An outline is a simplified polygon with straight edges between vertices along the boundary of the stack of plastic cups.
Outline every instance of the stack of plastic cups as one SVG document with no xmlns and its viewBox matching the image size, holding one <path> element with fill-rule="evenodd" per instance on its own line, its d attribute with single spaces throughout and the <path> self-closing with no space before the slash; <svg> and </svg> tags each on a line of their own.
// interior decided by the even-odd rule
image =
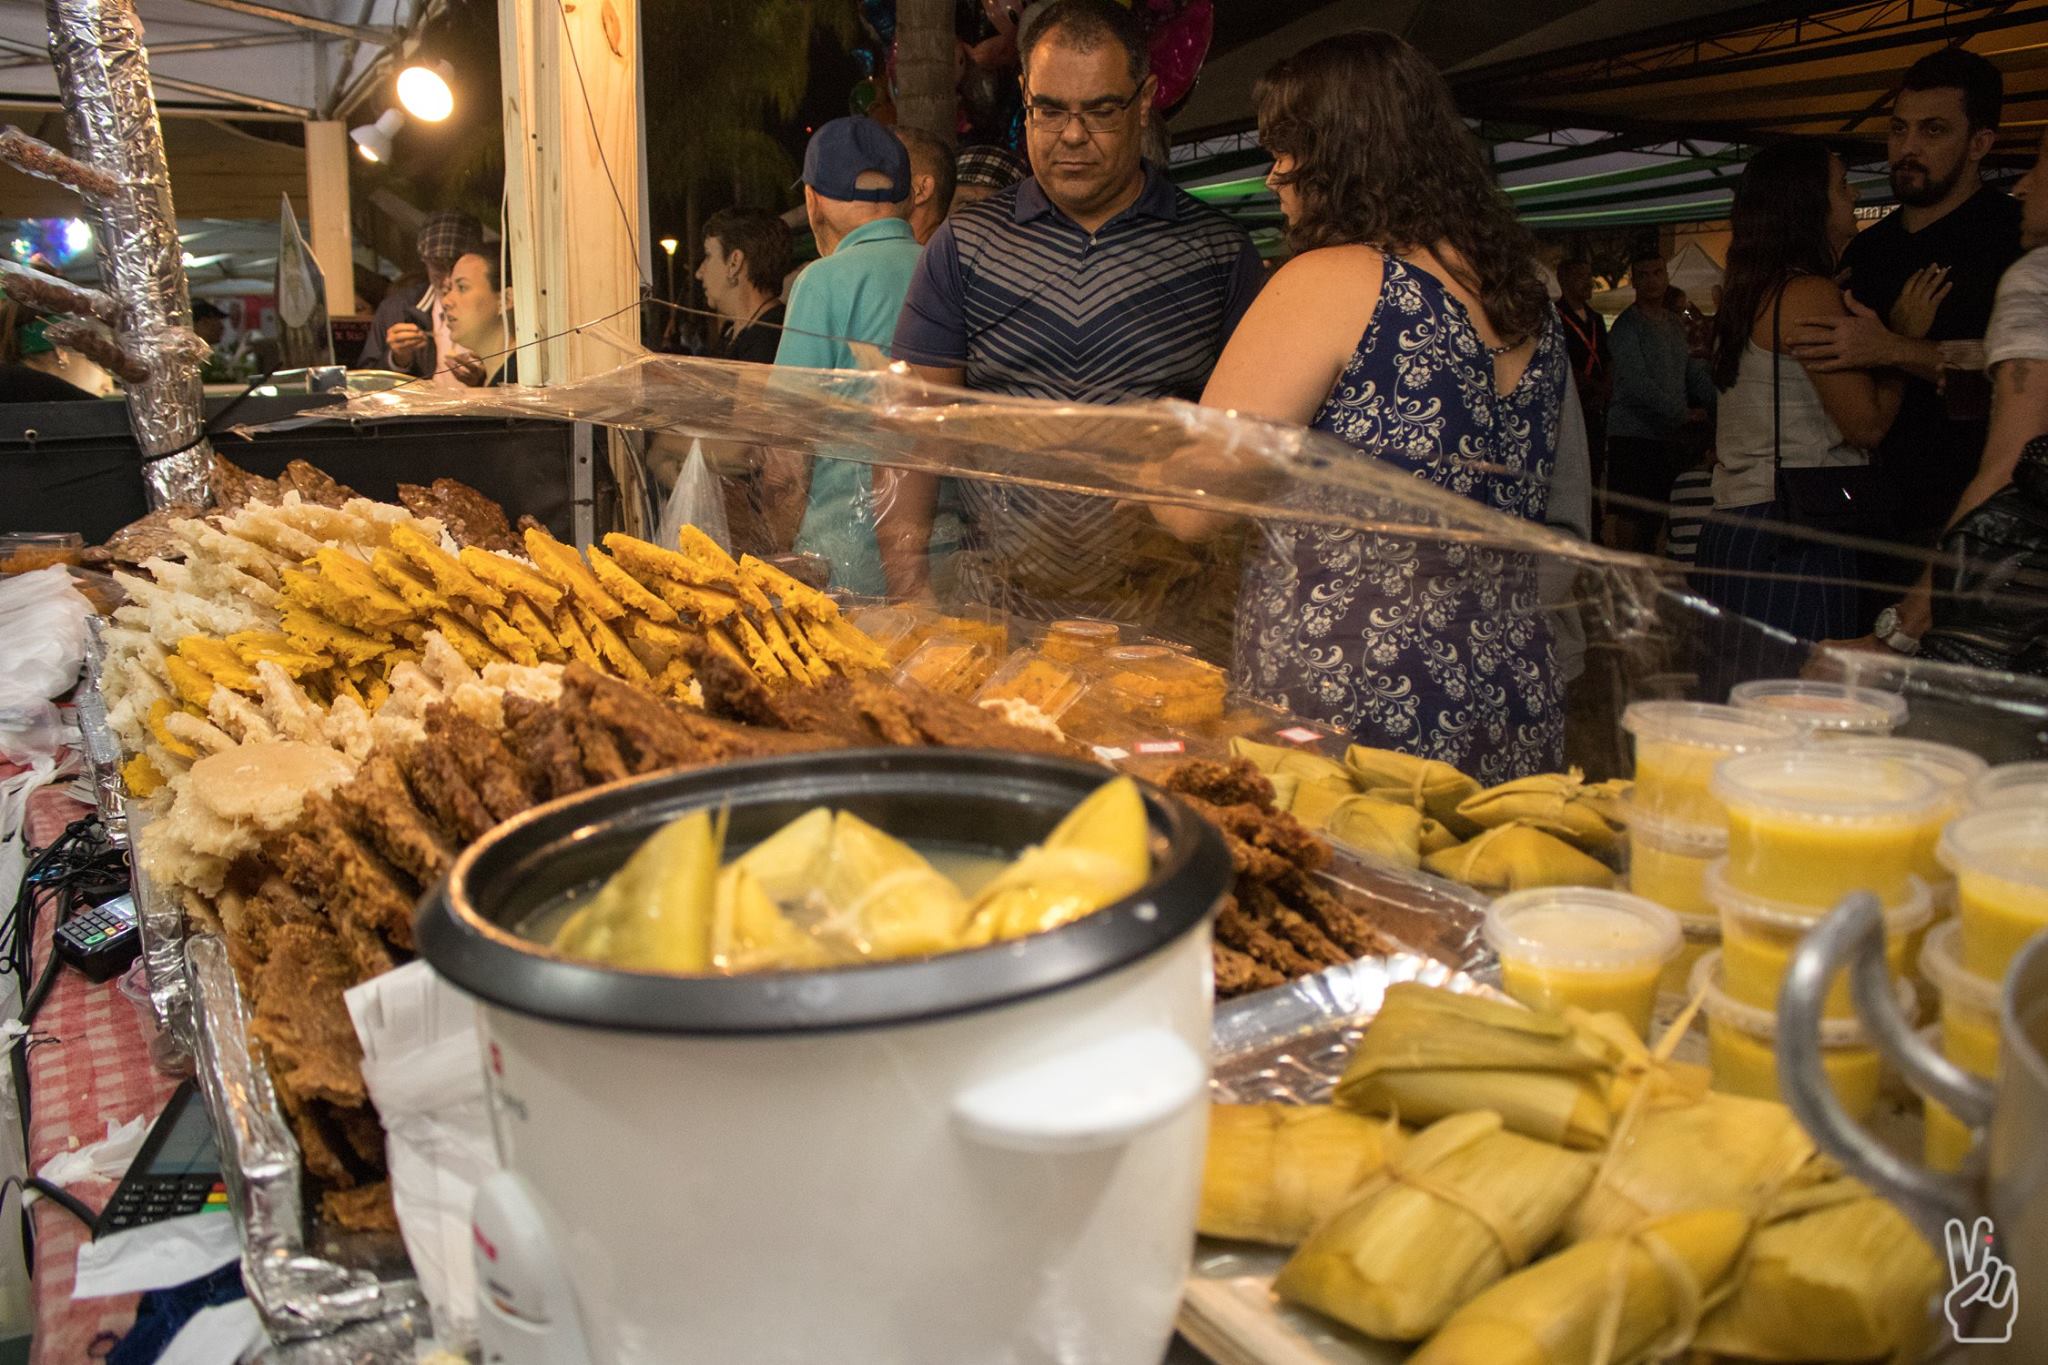
<svg viewBox="0 0 2048 1365">
<path fill-rule="evenodd" d="M 1957 820 L 1941 833 L 1937 857 L 1955 875 L 1962 963 L 1971 974 L 2001 982 L 2019 950 L 2031 937 L 2048 929 L 2048 807 L 1980 810 Z"/>
<path fill-rule="evenodd" d="M 1988 771 L 1972 783 L 1966 796 L 1965 807 L 1970 811 L 2032 807 L 2048 809 L 2048 762 L 2035 761 L 2001 765 Z"/>
<path fill-rule="evenodd" d="M 2000 981 L 1970 972 L 1962 962 L 1960 922 L 1952 920 L 1935 927 L 1927 936 L 1921 961 L 1926 976 L 1940 997 L 1939 1047 L 1947 1058 L 1968 1072 L 1987 1079 L 1995 1078 L 1999 1049 L 1998 1009 L 2001 992 Z M 1973 1143 L 1971 1131 L 1945 1107 L 1930 1099 L 1925 1108 L 1925 1160 L 1935 1170 L 1953 1171 L 1959 1168 Z"/>
<path fill-rule="evenodd" d="M 1725 1093 L 1783 1102 L 1776 1060 L 1777 1018 L 1775 1011 L 1750 1005 L 1729 994 L 1722 979 L 1723 961 L 1721 953 L 1709 953 L 1697 963 L 1690 987 L 1695 995 L 1703 992 L 1713 1088 Z M 1824 1017 L 1820 1024 L 1819 1041 L 1822 1068 L 1845 1109 L 1859 1119 L 1868 1119 L 1877 1106 L 1883 1061 L 1858 1017 Z M 1913 995 L 1910 983 L 1900 982 L 1900 1001 L 1910 1015 Z"/>
<path fill-rule="evenodd" d="M 1630 891 L 1663 906 L 1678 918 L 1684 941 L 1680 954 L 1668 965 L 1660 987 L 1674 993 L 1686 992 L 1694 964 L 1720 942 L 1720 921 L 1703 888 L 1706 869 L 1727 851 L 1726 814 L 1709 789 L 1713 767 L 1729 757 L 1790 746 L 1801 742 L 1801 731 L 1791 720 L 1768 712 L 1686 702 L 1646 702 L 1629 705 L 1621 723 L 1636 741 L 1635 781 L 1625 816 L 1628 831 Z"/>
<path fill-rule="evenodd" d="M 1640 897 L 1610 890 L 1578 887 L 1550 887 L 1512 893 L 1495 899 L 1485 919 L 1485 937 L 1501 958 L 1504 987 L 1509 995 L 1534 1009 L 1558 1012 L 1567 1007 L 1621 1013 L 1640 1036 L 1647 1036 L 1661 974 L 1680 951 L 1681 935 L 1676 917 L 1662 907 Z"/>
<path fill-rule="evenodd" d="M 1744 682 L 1731 690 L 1729 703 L 1737 709 L 1766 712 L 1787 718 L 1816 740 L 1829 741 L 1842 738 L 1888 736 L 1907 719 L 1907 702 L 1896 694 L 1865 687 L 1797 679 Z"/>
<path fill-rule="evenodd" d="M 1776 1003 L 1791 957 L 1807 933 L 1846 897 L 1861 890 L 1876 894 L 1886 914 L 1886 963 L 1895 981 L 1905 974 L 1909 948 L 1931 919 L 1931 893 L 1916 872 L 1928 844 L 1938 835 L 1954 794 L 1912 763 L 1896 758 L 1850 752 L 1840 743 L 1730 759 L 1715 769 L 1711 791 L 1724 803 L 1729 819 L 1729 853 L 1708 875 L 1708 894 L 1722 917 L 1725 1023 L 1748 1009 L 1765 1014 L 1774 1036 Z M 1714 1046 L 1716 1086 L 1747 1094 L 1755 1079 L 1730 1046 Z M 1845 977 L 1832 984 L 1823 1014 L 1844 1038 L 1855 1025 Z M 1751 1017 L 1750 1035 L 1760 1032 L 1763 1023 Z"/>
</svg>

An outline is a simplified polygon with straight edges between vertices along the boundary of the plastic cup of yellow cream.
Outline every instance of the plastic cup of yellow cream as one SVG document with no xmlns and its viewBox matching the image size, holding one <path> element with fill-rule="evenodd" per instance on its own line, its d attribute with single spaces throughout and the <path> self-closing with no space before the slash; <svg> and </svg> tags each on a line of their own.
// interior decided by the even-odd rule
<svg viewBox="0 0 2048 1365">
<path fill-rule="evenodd" d="M 1938 850 L 1941 863 L 1955 875 L 1963 965 L 1978 976 L 2001 981 L 2019 949 L 2033 936 L 2048 929 L 2048 807 L 1978 811 L 1953 822 L 1941 835 Z"/>
<path fill-rule="evenodd" d="M 1903 697 L 1882 690 L 1845 684 L 1797 679 L 1774 679 L 1742 683 L 1730 690 L 1730 704 L 1740 709 L 1769 712 L 1785 717 L 1816 738 L 1856 735 L 1888 736 L 1907 719 L 1907 705 Z"/>
<path fill-rule="evenodd" d="M 1752 896 L 1805 908 L 1818 918 L 1852 892 L 1871 891 L 1887 906 L 1904 900 L 1928 842 L 1938 834 L 1949 799 L 1943 787 L 1915 764 L 1900 759 L 1841 753 L 1839 745 L 1731 758 L 1715 768 L 1711 789 L 1728 811 L 1729 844 L 1727 878 L 1731 886 Z"/>
<path fill-rule="evenodd" d="M 1634 737 L 1635 763 L 1632 802 L 1649 813 L 1692 824 L 1721 825 L 1725 819 L 1721 805 L 1709 789 L 1715 765 L 1736 755 L 1797 745 L 1802 733 L 1789 719 L 1766 712 L 1748 711 L 1729 706 L 1684 702 L 1639 702 L 1628 705 L 1621 726 Z"/>
<path fill-rule="evenodd" d="M 1495 900 L 1486 917 L 1484 933 L 1501 958 L 1504 987 L 1509 995 L 1533 1008 L 1558 1011 L 1568 1006 L 1623 1015 L 1638 1033 L 1646 1036 L 1663 969 L 1681 950 L 1682 934 L 1676 917 L 1659 905 L 1627 893 L 1592 888 L 1554 887 L 1511 893 Z"/>
<path fill-rule="evenodd" d="M 1725 1093 L 1783 1102 L 1776 1057 L 1777 1014 L 1736 1001 L 1720 987 L 1721 956 L 1717 953 L 1701 958 L 1692 983 L 1695 995 L 1704 990 L 1712 1087 Z M 1844 1108 L 1858 1120 L 1868 1119 L 1877 1106 L 1883 1061 L 1859 1019 L 1822 1019 L 1819 1039 L 1822 1068 Z M 1911 987 L 1901 982 L 1901 999 L 1910 1001 Z"/>
<path fill-rule="evenodd" d="M 1790 906 L 1751 895 L 1729 884 L 1726 863 L 1716 863 L 1706 874 L 1707 891 L 1720 916 L 1723 988 L 1733 999 L 1756 1008 L 1774 1010 L 1793 952 L 1818 922 L 1804 906 Z M 1895 981 L 1903 977 L 1911 964 L 1911 951 L 1932 917 L 1932 899 L 1924 882 L 1909 878 L 1909 895 L 1885 909 L 1885 958 L 1888 972 Z M 1855 1016 L 1847 971 L 1832 982 L 1822 1010 L 1827 1018 L 1847 1018 Z"/>
<path fill-rule="evenodd" d="M 1972 782 L 1966 797 L 1966 806 L 1970 811 L 2029 807 L 2048 808 L 2048 760 L 1998 765 Z"/>
</svg>

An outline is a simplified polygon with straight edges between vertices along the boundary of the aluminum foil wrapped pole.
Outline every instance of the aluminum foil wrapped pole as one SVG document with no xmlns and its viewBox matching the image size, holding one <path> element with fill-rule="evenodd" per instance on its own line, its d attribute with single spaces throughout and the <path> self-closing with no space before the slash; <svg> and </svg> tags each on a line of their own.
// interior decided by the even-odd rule
<svg viewBox="0 0 2048 1365">
<path fill-rule="evenodd" d="M 45 0 L 51 52 L 63 101 L 73 158 L 106 178 L 79 188 L 97 235 L 105 291 L 119 304 L 118 344 L 142 368 L 127 389 L 130 418 L 144 461 L 145 488 L 152 508 L 172 503 L 208 504 L 211 447 L 205 436 L 200 366 L 208 347 L 191 329 L 191 313 L 163 143 L 138 16 L 131 0 Z"/>
</svg>

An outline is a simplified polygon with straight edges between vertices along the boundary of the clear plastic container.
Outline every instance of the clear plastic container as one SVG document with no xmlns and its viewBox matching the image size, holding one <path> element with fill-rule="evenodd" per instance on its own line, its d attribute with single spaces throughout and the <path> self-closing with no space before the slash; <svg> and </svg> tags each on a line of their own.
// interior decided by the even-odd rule
<svg viewBox="0 0 2048 1365">
<path fill-rule="evenodd" d="M 1228 682 L 1222 670 L 1190 655 L 1158 645 L 1137 645 L 1106 649 L 1094 663 L 1095 670 L 1105 678 L 1106 702 L 1139 718 L 1171 727 L 1198 725 L 1221 719 Z"/>
<path fill-rule="evenodd" d="M 2000 765 L 1989 770 L 1972 783 L 1966 795 L 1966 806 L 1970 811 L 2017 808 L 2048 808 L 2048 760 Z"/>
<path fill-rule="evenodd" d="M 1852 735 L 1887 736 L 1906 721 L 1908 708 L 1904 697 L 1877 689 L 1838 683 L 1790 679 L 1745 682 L 1731 689 L 1730 704 L 1740 709 L 1769 712 L 1786 717 L 1807 733 L 1824 738 Z"/>
<path fill-rule="evenodd" d="M 1725 862 L 1718 862 L 1706 873 L 1707 894 L 1720 915 L 1724 987 L 1734 999 L 1757 1008 L 1774 1009 L 1792 954 L 1818 921 L 1804 908 L 1752 896 L 1728 882 Z M 1903 978 L 1912 964 L 1911 951 L 1932 918 L 1932 900 L 1924 883 L 1911 878 L 1908 897 L 1885 910 L 1886 926 L 1885 952 L 1887 968 L 1894 981 Z M 1829 1018 L 1846 1018 L 1855 1015 L 1847 972 L 1832 981 L 1823 1012 Z"/>
<path fill-rule="evenodd" d="M 1935 927 L 1927 937 L 1922 959 L 1923 972 L 1940 999 L 1940 1028 L 1942 1051 L 1947 1058 L 1975 1075 L 1988 1078 L 1996 1075 L 2000 1039 L 1999 1011 L 2003 989 L 2000 981 L 1971 973 L 1962 962 L 1961 923 L 1954 920 Z"/>
<path fill-rule="evenodd" d="M 1679 953 L 1666 965 L 1658 983 L 1659 993 L 1684 998 L 1693 973 L 1701 958 L 1721 948 L 1722 932 L 1719 914 L 1701 915 L 1676 915 L 1683 939 Z"/>
<path fill-rule="evenodd" d="M 1975 975 L 2001 980 L 2021 947 L 2034 935 L 2048 929 L 2048 807 L 1978 811 L 1955 821 L 1941 834 L 1938 851 L 1941 863 L 1955 875 L 1963 964 Z"/>
<path fill-rule="evenodd" d="M 1970 785 L 1989 772 L 1989 764 L 1978 755 L 1955 746 L 1920 740 L 1886 738 L 1847 739 L 1829 747 L 1832 752 L 1892 759 L 1908 763 L 1937 782 L 1945 792 L 1939 818 L 1942 825 L 1966 812 Z M 1936 858 L 1939 828 L 1926 831 L 1914 872 L 1933 887 L 1952 879 Z"/>
<path fill-rule="evenodd" d="M 1923 1159 L 1930 1169 L 1944 1173 L 1958 1172 L 1976 1143 L 1976 1134 L 1939 1101 L 1924 1098 Z M 1940 1050 L 1939 1026 L 1930 1025 L 1920 1031 L 1921 1040 L 1930 1047 Z"/>
<path fill-rule="evenodd" d="M 950 634 L 932 636 L 922 644 L 895 670 L 894 679 L 899 684 L 917 684 L 936 692 L 954 696 L 969 696 L 982 686 L 997 669 L 997 657 L 984 642 Z"/>
<path fill-rule="evenodd" d="M 1663 969 L 1680 951 L 1683 937 L 1676 917 L 1659 905 L 1628 893 L 1579 887 L 1551 887 L 1511 893 L 1494 900 L 1485 920 L 1485 937 L 1501 958 L 1503 983 L 1509 995 L 1533 1008 L 1557 1011 L 1569 1006 L 1622 1014 L 1640 1035 L 1647 1033 Z"/>
<path fill-rule="evenodd" d="M 1704 991 L 1713 1089 L 1726 1093 L 1783 1102 L 1776 1059 L 1777 1019 L 1774 1011 L 1756 1008 L 1733 998 L 1721 987 L 1721 954 L 1711 953 L 1699 960 L 1691 985 L 1694 994 Z M 1858 1120 L 1867 1120 L 1876 1108 L 1883 1068 L 1881 1057 L 1859 1019 L 1822 1019 L 1819 1042 L 1823 1070 L 1844 1108 Z M 1909 1018 L 1911 1013 L 1911 987 L 1902 981 L 1899 992 Z"/>
<path fill-rule="evenodd" d="M 1704 879 L 1707 866 L 1727 853 L 1727 832 L 1719 826 L 1691 824 L 1661 816 L 1631 803 L 1623 808 L 1629 847 L 1629 891 L 1653 901 L 1678 915 L 1711 918 L 1715 911 L 1705 892 Z"/>
<path fill-rule="evenodd" d="M 1086 662 L 1106 650 L 1120 646 L 1123 642 L 1123 628 L 1115 622 L 1092 618 L 1075 618 L 1050 622 L 1038 642 L 1039 651 L 1049 658 L 1066 663 Z"/>
<path fill-rule="evenodd" d="M 147 1040 L 151 1063 L 160 1074 L 171 1077 L 181 1077 L 193 1074 L 194 1058 L 179 1042 L 173 1032 L 159 1027 L 148 983 L 145 963 L 139 958 L 116 981 L 116 989 L 136 1010 L 140 1031 Z"/>
<path fill-rule="evenodd" d="M 1634 737 L 1635 759 L 1633 802 L 1651 813 L 1692 824 L 1717 825 L 1725 821 L 1723 810 L 1710 791 L 1710 778 L 1717 763 L 1736 755 L 1797 745 L 1803 734 L 1789 719 L 1768 713 L 1712 704 L 1681 702 L 1639 702 L 1627 706 L 1621 727 Z"/>
<path fill-rule="evenodd" d="M 1873 891 L 1886 906 L 1905 900 L 1926 843 L 1939 832 L 1948 798 L 1942 786 L 1913 764 L 1896 759 L 1841 753 L 1839 745 L 1731 758 L 1715 768 L 1711 789 L 1727 810 L 1730 840 L 1726 876 L 1731 887 L 1759 898 L 1808 908 L 1815 917 L 1827 913 L 1846 895 L 1861 890 Z"/>
<path fill-rule="evenodd" d="M 1089 679 L 1086 673 L 1069 663 L 1050 658 L 1041 651 L 1017 650 L 989 677 L 975 697 L 976 702 L 1000 699 L 1016 700 L 1028 703 L 1051 720 L 1059 722 L 1088 688 Z"/>
</svg>

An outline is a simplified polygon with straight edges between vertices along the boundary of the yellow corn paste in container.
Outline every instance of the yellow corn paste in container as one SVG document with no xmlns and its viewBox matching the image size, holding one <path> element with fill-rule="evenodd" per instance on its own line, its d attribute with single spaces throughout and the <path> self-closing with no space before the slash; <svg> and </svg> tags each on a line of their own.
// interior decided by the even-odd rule
<svg viewBox="0 0 2048 1365">
<path fill-rule="evenodd" d="M 1927 936 L 1922 961 L 1926 975 L 1940 998 L 1939 1048 L 1948 1059 L 1974 1075 L 1988 1079 L 1996 1076 L 1999 1054 L 2001 981 L 1971 973 L 1962 960 L 1962 932 L 1960 923 L 1953 920 L 1935 927 Z M 1925 1155 L 1929 1165 L 1946 1172 L 1956 1170 L 1972 1145 L 1971 1131 L 1943 1106 L 1931 1100 L 1926 1105 Z"/>
<path fill-rule="evenodd" d="M 1732 888 L 1759 898 L 1805 908 L 1818 919 L 1851 893 L 1870 890 L 1887 906 L 1905 900 L 1925 843 L 1938 833 L 1945 808 L 1943 787 L 1912 764 L 1896 759 L 1840 753 L 1839 745 L 1731 758 L 1715 769 L 1711 789 L 1727 808 L 1729 836 L 1726 877 Z"/>
<path fill-rule="evenodd" d="M 1635 702 L 1626 707 L 1621 726 L 1634 737 L 1635 761 L 1632 801 L 1643 810 L 1683 822 L 1719 826 L 1726 820 L 1721 806 L 1709 789 L 1715 765 L 1736 755 L 1796 745 L 1801 739 L 1801 731 L 1785 717 L 1723 705 L 1683 702 Z"/>
<path fill-rule="evenodd" d="M 1495 899 L 1485 919 L 1485 937 L 1501 958 L 1503 984 L 1509 995 L 1534 1009 L 1558 1012 L 1568 1006 L 1623 1015 L 1640 1036 L 1647 1033 L 1661 975 L 1667 963 L 1680 952 L 1681 934 L 1676 917 L 1658 905 L 1627 893 L 1584 887 L 1546 887 L 1511 893 Z"/>
<path fill-rule="evenodd" d="M 1774 1011 L 1759 1009 L 1731 998 L 1720 985 L 1721 958 L 1718 953 L 1703 957 L 1694 972 L 1693 993 L 1704 991 L 1712 1087 L 1724 1093 L 1782 1102 L 1776 1059 L 1777 1017 Z M 1823 1070 L 1842 1105 L 1855 1119 L 1866 1120 L 1876 1109 L 1882 1071 L 1881 1057 L 1858 1019 L 1822 1019 L 1820 1026 L 1820 1053 Z M 1899 989 L 1910 1014 L 1911 986 L 1902 982 Z"/>
<path fill-rule="evenodd" d="M 1773 1011 L 1794 950 L 1818 922 L 1809 909 L 1749 895 L 1730 883 L 1725 863 L 1717 863 L 1707 874 L 1708 892 L 1720 915 L 1724 987 L 1735 1001 Z M 1910 949 L 1932 919 L 1932 901 L 1925 884 L 1910 877 L 1907 898 L 1885 908 L 1885 959 L 1888 972 L 1895 981 L 1908 971 Z M 1823 1011 L 1828 1018 L 1849 1018 L 1856 1014 L 1850 996 L 1849 975 L 1845 971 L 1831 983 Z"/>
<path fill-rule="evenodd" d="M 1622 811 L 1628 838 L 1628 884 L 1626 889 L 1671 911 L 1678 921 L 1683 939 L 1679 954 L 1666 965 L 1659 986 L 1660 991 L 1683 995 L 1698 957 L 1720 945 L 1720 917 L 1705 893 L 1705 873 L 1709 865 L 1726 854 L 1726 829 L 1670 820 L 1629 803 Z"/>
<path fill-rule="evenodd" d="M 1798 679 L 1774 679 L 1742 683 L 1730 690 L 1729 703 L 1739 709 L 1766 712 L 1787 718 L 1817 740 L 1853 736 L 1887 736 L 1905 722 L 1908 708 L 1904 698 L 1894 693 L 1856 685 Z"/>
<path fill-rule="evenodd" d="M 2048 929 L 2048 808 L 1977 811 L 1954 822 L 1941 835 L 1938 851 L 1942 864 L 1955 874 L 1964 966 L 1978 976 L 2001 980 L 2021 947 L 2036 934 Z"/>
</svg>

